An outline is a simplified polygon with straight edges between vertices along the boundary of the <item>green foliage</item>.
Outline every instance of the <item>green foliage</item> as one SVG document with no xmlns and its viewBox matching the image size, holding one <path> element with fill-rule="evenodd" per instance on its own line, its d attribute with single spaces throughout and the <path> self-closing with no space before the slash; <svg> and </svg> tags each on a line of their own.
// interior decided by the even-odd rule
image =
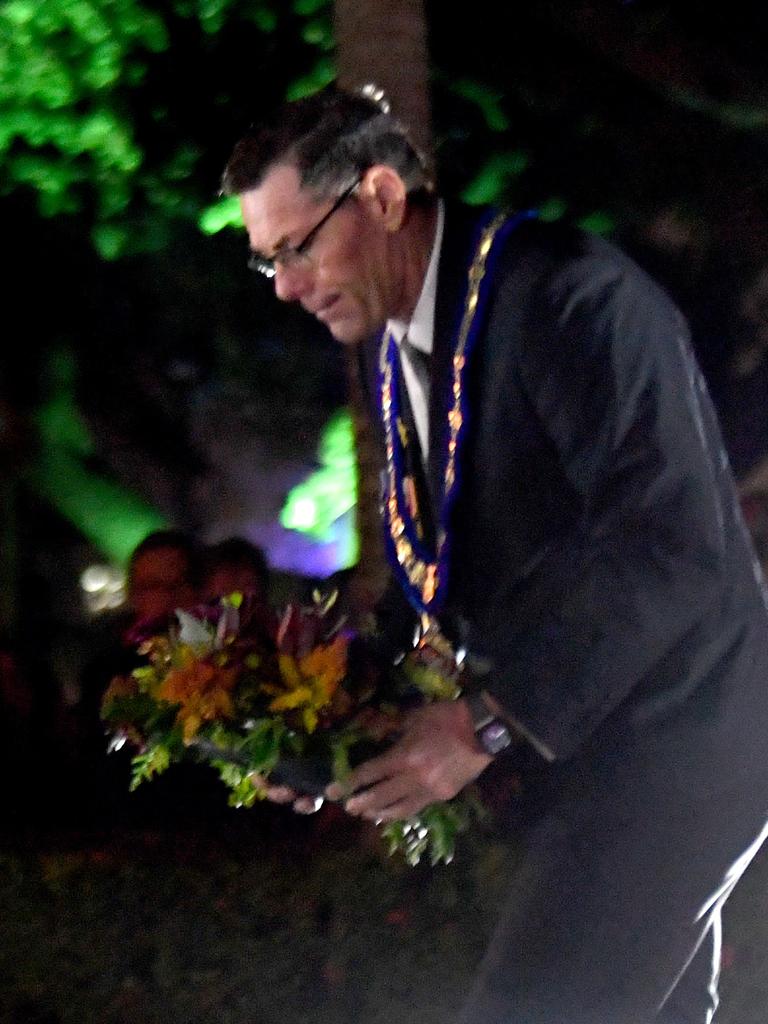
<svg viewBox="0 0 768 1024">
<path fill-rule="evenodd" d="M 115 91 L 126 83 L 133 85 L 144 77 L 149 57 L 168 46 L 168 32 L 158 14 L 130 0 L 121 3 L 102 0 L 9 0 L 0 7 L 0 152 L 10 186 L 29 185 L 39 193 L 41 213 L 48 215 L 80 209 L 82 202 L 80 185 L 87 182 L 93 190 L 100 217 L 108 218 L 127 203 L 130 190 L 126 185 L 145 159 L 133 128 Z"/>
<path fill-rule="evenodd" d="M 333 776 L 336 781 L 342 783 L 347 780 L 352 770 L 350 755 L 351 750 L 362 738 L 361 734 L 350 731 L 334 740 L 332 750 L 332 764 Z"/>
<path fill-rule="evenodd" d="M 402 852 L 408 864 L 415 867 L 426 854 L 433 866 L 441 863 L 448 864 L 453 860 L 456 837 L 469 826 L 474 807 L 473 802 L 462 795 L 449 802 L 429 805 L 416 816 L 404 821 L 396 821 L 386 826 L 382 831 L 383 838 L 389 843 L 390 854 Z"/>
<path fill-rule="evenodd" d="M 466 188 L 461 198 L 470 205 L 479 205 L 496 203 L 501 199 L 512 181 L 524 172 L 528 166 L 529 160 L 526 154 L 518 150 L 494 154 L 489 158 L 475 177 Z"/>
<path fill-rule="evenodd" d="M 292 83 L 286 91 L 286 99 L 291 100 L 301 99 L 318 91 L 335 79 L 336 74 L 333 62 L 328 58 L 322 58 L 316 62 L 310 73 Z"/>
<path fill-rule="evenodd" d="M 171 726 L 176 714 L 176 706 L 169 705 L 170 714 L 158 714 L 158 708 L 156 702 L 146 693 L 135 693 L 137 694 L 115 697 L 106 701 L 101 711 L 101 715 L 105 722 L 118 725 L 123 722 L 137 720 L 145 721 L 151 723 L 151 727 L 154 731 L 159 727 L 166 728 Z"/>
<path fill-rule="evenodd" d="M 263 791 L 250 780 L 253 774 L 268 775 L 278 762 L 282 745 L 287 738 L 284 724 L 271 718 L 252 722 L 246 735 L 216 724 L 211 731 L 211 742 L 223 751 L 228 751 L 236 760 L 214 760 L 210 762 L 229 791 L 228 804 L 233 807 L 250 807 L 265 795 Z"/>
<path fill-rule="evenodd" d="M 238 752 L 247 760 L 249 770 L 268 772 L 274 767 L 278 760 L 282 743 L 287 731 L 283 723 L 275 719 L 264 719 L 256 722 L 249 728 L 247 736 L 239 742 Z"/>
<path fill-rule="evenodd" d="M 226 196 L 204 209 L 198 219 L 198 225 L 203 233 L 209 235 L 215 234 L 227 227 L 233 227 L 242 228 L 243 224 L 239 200 L 236 196 Z"/>
<path fill-rule="evenodd" d="M 148 781 L 167 770 L 171 762 L 171 754 L 169 748 L 162 743 L 157 743 L 132 759 L 132 776 L 130 788 L 133 792 L 143 781 Z"/>
<path fill-rule="evenodd" d="M 510 128 L 509 120 L 504 111 L 501 103 L 502 95 L 482 82 L 477 80 L 464 78 L 451 84 L 451 89 L 459 96 L 470 101 L 478 107 L 484 118 L 487 128 L 493 132 L 505 132 Z"/>
<path fill-rule="evenodd" d="M 159 248 L 166 243 L 176 219 L 200 219 L 211 192 L 211 175 L 204 165 L 207 147 L 220 144 L 210 138 L 210 124 L 222 124 L 222 135 L 231 142 L 243 128 L 236 109 L 253 95 L 253 69 L 274 46 L 270 37 L 294 38 L 293 52 L 277 62 L 286 79 L 269 84 L 274 90 L 309 92 L 328 81 L 333 71 L 327 56 L 314 63 L 332 47 L 332 26 L 322 3 L 297 5 L 298 10 L 266 0 L 160 0 L 157 4 L 127 0 L 0 0 L 0 177 L 4 194 L 20 188 L 34 191 L 41 215 L 80 214 L 89 226 L 92 242 L 102 257 L 111 261 L 128 252 Z M 231 204 L 206 211 L 202 226 L 209 234 L 234 221 Z M 224 81 L 203 94 L 199 84 L 201 61 L 210 69 L 212 82 Z M 219 111 L 234 109 L 230 133 Z M 253 63 L 242 61 L 243 39 L 249 44 Z M 197 104 L 197 119 L 191 123 L 185 104 Z"/>
</svg>

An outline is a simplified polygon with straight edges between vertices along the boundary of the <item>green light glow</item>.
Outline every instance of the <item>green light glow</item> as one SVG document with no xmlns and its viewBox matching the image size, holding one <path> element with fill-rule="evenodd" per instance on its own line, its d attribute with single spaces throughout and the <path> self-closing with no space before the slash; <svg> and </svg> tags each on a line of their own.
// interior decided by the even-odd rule
<svg viewBox="0 0 768 1024">
<path fill-rule="evenodd" d="M 274 11 L 264 7 L 258 7 L 252 14 L 253 20 L 257 27 L 263 32 L 267 34 L 274 32 L 277 26 L 277 17 Z"/>
<path fill-rule="evenodd" d="M 52 449 L 41 458 L 31 472 L 29 482 L 60 514 L 70 522 L 102 553 L 116 562 L 124 564 L 137 544 L 149 533 L 168 526 L 163 517 L 137 497 L 113 481 L 98 477 L 86 470 L 81 462 L 66 452 Z"/>
<path fill-rule="evenodd" d="M 357 493 L 357 467 L 352 419 L 348 411 L 342 410 L 334 415 L 325 428 L 319 447 L 320 468 L 290 491 L 280 517 L 280 522 L 285 528 L 304 533 L 321 542 L 327 542 L 334 539 L 334 524 L 355 506 Z"/>
<path fill-rule="evenodd" d="M 311 530 L 318 518 L 318 509 L 315 500 L 311 497 L 306 496 L 293 501 L 291 519 L 293 529 L 298 530 Z"/>
<path fill-rule="evenodd" d="M 74 358 L 64 349 L 54 354 L 49 365 L 50 398 L 39 409 L 35 417 L 40 441 L 40 452 L 27 477 L 32 487 L 106 556 L 119 563 L 125 563 L 136 545 L 149 533 L 168 525 L 164 518 L 148 504 L 113 480 L 90 471 L 85 460 L 95 451 L 91 435 L 76 406 L 74 395 Z"/>
</svg>

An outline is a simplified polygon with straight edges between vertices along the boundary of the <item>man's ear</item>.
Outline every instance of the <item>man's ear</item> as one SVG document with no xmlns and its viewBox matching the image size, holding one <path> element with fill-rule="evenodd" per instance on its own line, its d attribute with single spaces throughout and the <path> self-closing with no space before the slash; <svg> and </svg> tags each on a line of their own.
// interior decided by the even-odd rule
<svg viewBox="0 0 768 1024">
<path fill-rule="evenodd" d="M 359 196 L 366 204 L 371 215 L 388 231 L 398 231 L 405 219 L 407 196 L 407 191 L 404 181 L 395 169 L 385 164 L 377 164 L 369 168 L 363 176 L 359 189 Z"/>
</svg>

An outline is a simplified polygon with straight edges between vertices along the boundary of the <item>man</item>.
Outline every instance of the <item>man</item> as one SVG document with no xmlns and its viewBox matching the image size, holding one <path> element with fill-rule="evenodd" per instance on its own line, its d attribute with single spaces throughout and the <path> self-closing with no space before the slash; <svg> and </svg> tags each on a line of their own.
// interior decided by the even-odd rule
<svg viewBox="0 0 768 1024">
<path fill-rule="evenodd" d="M 128 562 L 126 615 L 112 624 L 108 645 L 86 665 L 81 678 L 81 699 L 78 710 L 85 735 L 90 735 L 97 746 L 97 756 L 102 756 L 105 748 L 104 731 L 100 716 L 101 698 L 114 675 L 128 673 L 144 660 L 136 652 L 131 633 L 135 628 L 153 620 L 170 619 L 178 608 L 188 609 L 196 603 L 201 570 L 200 548 L 194 538 L 180 530 L 168 529 L 151 532 L 133 549 Z"/>
<path fill-rule="evenodd" d="M 207 600 L 214 600 L 222 596 L 237 592 L 247 594 L 265 606 L 269 603 L 270 570 L 264 551 L 244 538 L 231 537 L 210 546 L 204 553 L 204 569 L 202 585 L 202 595 Z"/>
<path fill-rule="evenodd" d="M 588 1024 L 705 1023 L 714 1012 L 722 903 L 762 838 L 768 803 L 768 738 L 765 681 L 768 668 L 768 626 L 762 585 L 740 517 L 710 403 L 689 349 L 686 325 L 667 297 L 626 256 L 604 241 L 520 215 L 507 218 L 441 204 L 404 132 L 376 100 L 331 89 L 287 107 L 236 146 L 224 175 L 224 190 L 240 196 L 254 267 L 272 275 L 278 298 L 299 302 L 342 343 L 360 346 L 361 363 L 381 420 L 385 455 L 385 519 L 394 573 L 416 611 L 433 615 L 466 651 L 471 671 L 468 697 L 414 711 L 399 743 L 354 771 L 345 804 L 350 813 L 376 820 L 407 817 L 432 801 L 451 797 L 481 774 L 495 756 L 528 765 L 516 839 L 523 851 L 496 934 L 462 1018 L 465 1024 Z"/>
<path fill-rule="evenodd" d="M 158 530 L 148 535 L 135 549 L 130 557 L 128 575 L 128 600 L 135 623 L 148 619 L 172 616 L 177 608 L 188 608 L 195 604 L 199 582 L 201 556 L 196 540 L 179 530 Z"/>
<path fill-rule="evenodd" d="M 216 803 L 207 795 L 212 788 L 200 766 L 187 765 L 147 793 L 132 794 L 129 801 L 130 761 L 128 748 L 107 755 L 108 743 L 100 712 L 103 695 L 114 676 L 128 674 L 147 660 L 137 650 L 133 630 L 154 621 L 163 629 L 178 608 L 187 609 L 196 604 L 201 568 L 200 547 L 193 537 L 181 530 L 166 529 L 150 532 L 133 550 L 128 561 L 126 614 L 112 624 L 107 642 L 84 666 L 80 679 L 81 697 L 75 709 L 73 767 L 77 779 L 70 788 L 80 801 L 80 811 L 99 819 L 117 814 L 122 818 L 134 816 L 139 820 L 169 819 L 179 809 L 182 813 L 195 804 L 203 806 L 208 814 Z"/>
</svg>

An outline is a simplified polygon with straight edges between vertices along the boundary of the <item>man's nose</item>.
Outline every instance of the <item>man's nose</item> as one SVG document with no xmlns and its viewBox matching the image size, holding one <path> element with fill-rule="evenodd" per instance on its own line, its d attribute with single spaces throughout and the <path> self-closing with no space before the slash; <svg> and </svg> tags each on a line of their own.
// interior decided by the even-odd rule
<svg viewBox="0 0 768 1024">
<path fill-rule="evenodd" d="M 310 287 L 310 275 L 307 268 L 294 264 L 286 266 L 279 262 L 275 262 L 274 286 L 276 296 L 283 301 L 299 301 L 308 291 Z"/>
</svg>

